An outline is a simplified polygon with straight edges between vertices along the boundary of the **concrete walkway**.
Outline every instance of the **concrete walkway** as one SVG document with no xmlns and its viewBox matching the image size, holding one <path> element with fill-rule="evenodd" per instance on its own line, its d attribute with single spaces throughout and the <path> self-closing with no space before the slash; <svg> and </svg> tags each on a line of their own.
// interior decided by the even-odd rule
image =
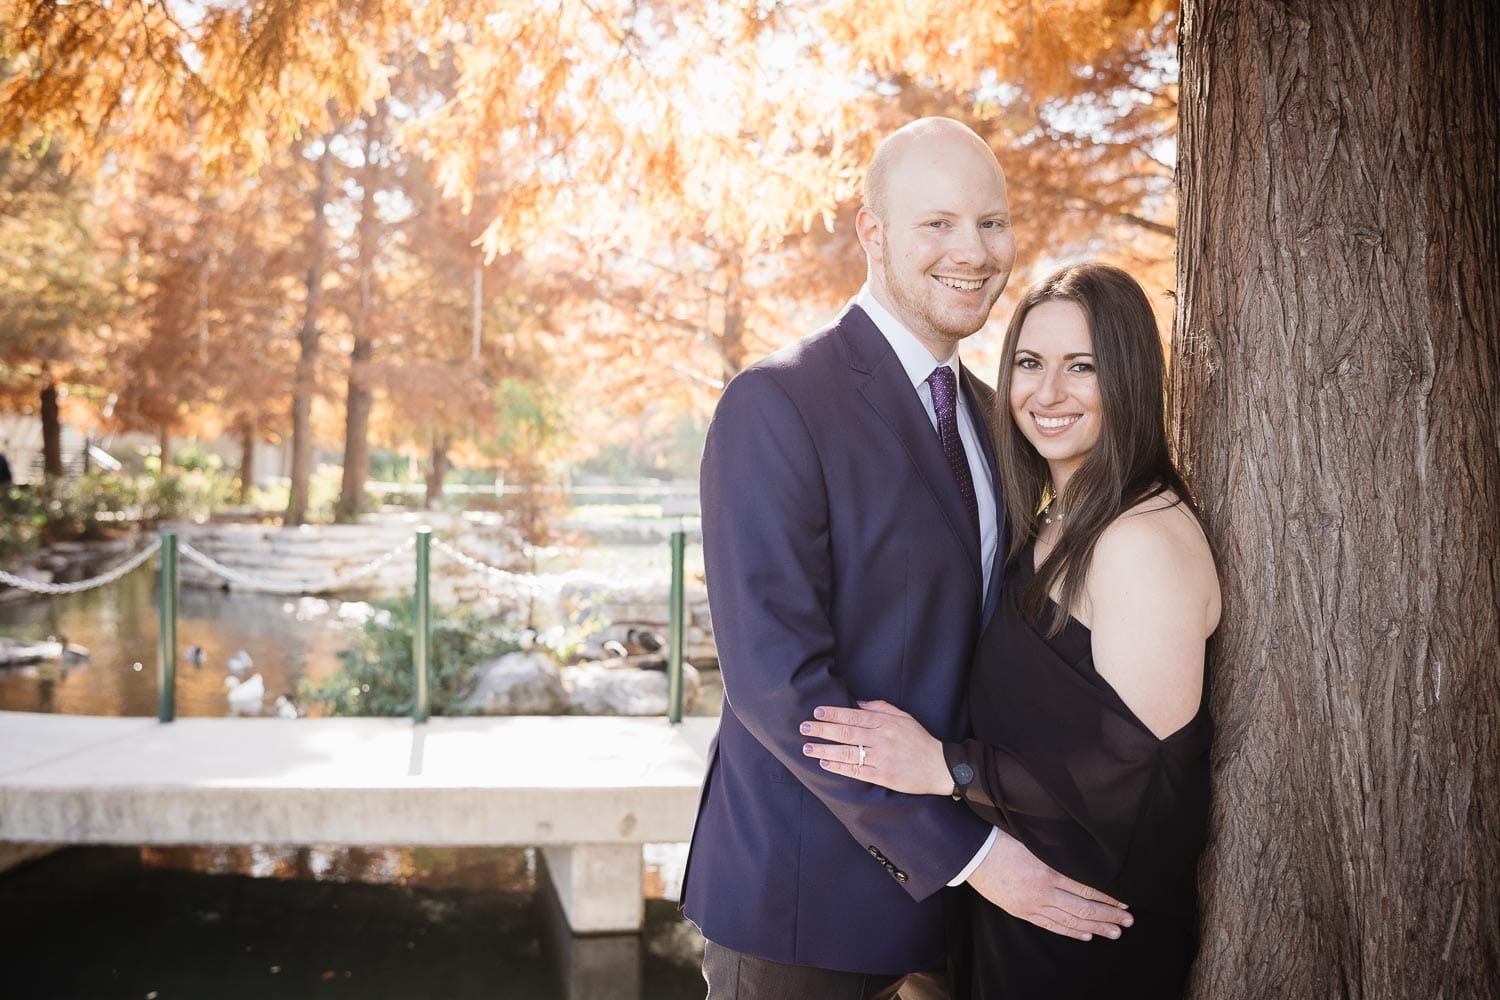
<svg viewBox="0 0 1500 1000">
<path fill-rule="evenodd" d="M 689 840 L 714 719 L 690 718 L 676 728 L 660 718 L 539 717 L 434 719 L 420 726 L 403 719 L 183 719 L 164 725 L 154 720 L 0 712 L 0 844 L 195 844 L 520 845 L 541 847 L 569 924 L 580 933 L 636 930 L 641 920 L 640 844 Z"/>
</svg>

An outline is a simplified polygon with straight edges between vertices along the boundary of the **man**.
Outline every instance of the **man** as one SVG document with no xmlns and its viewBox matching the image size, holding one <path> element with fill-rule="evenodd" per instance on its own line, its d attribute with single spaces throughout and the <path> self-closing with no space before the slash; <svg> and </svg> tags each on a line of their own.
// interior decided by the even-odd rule
<svg viewBox="0 0 1500 1000">
<path fill-rule="evenodd" d="M 922 119 L 885 138 L 869 164 L 856 228 L 868 260 L 868 283 L 833 324 L 747 369 L 727 386 L 709 431 L 702 468 L 705 565 L 727 702 L 710 757 L 684 888 L 684 910 L 708 938 L 704 964 L 710 997 L 941 997 L 945 943 L 941 887 L 966 882 L 1008 911 L 1070 934 L 1105 933 L 1129 919 L 1090 890 L 1050 871 L 1016 843 L 949 798 L 901 795 L 825 774 L 801 753 L 799 725 L 819 705 L 881 699 L 903 706 L 943 740 L 966 734 L 965 669 L 997 588 L 998 523 L 990 425 L 995 395 L 957 362 L 958 343 L 982 327 L 1007 282 L 1016 255 L 1003 174 L 989 146 L 966 126 L 949 119 Z"/>
</svg>

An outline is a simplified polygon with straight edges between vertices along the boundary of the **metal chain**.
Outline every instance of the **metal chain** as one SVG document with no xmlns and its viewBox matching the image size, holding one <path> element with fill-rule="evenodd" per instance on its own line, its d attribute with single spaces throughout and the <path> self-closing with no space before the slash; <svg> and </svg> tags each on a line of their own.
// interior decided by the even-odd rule
<svg viewBox="0 0 1500 1000">
<path fill-rule="evenodd" d="M 77 593 L 112 583 L 140 566 L 160 549 L 161 541 L 159 537 L 126 561 L 98 576 L 85 580 L 62 584 L 44 583 L 0 571 L 0 582 L 16 588 L 40 594 L 57 595 Z"/>
<path fill-rule="evenodd" d="M 551 584 L 571 578 L 572 574 L 526 574 L 511 572 L 489 564 L 470 556 L 435 535 L 432 539 L 433 547 L 468 568 L 488 576 L 500 583 L 506 584 L 515 589 L 537 593 L 544 593 Z"/>
<path fill-rule="evenodd" d="M 415 547 L 414 535 L 399 546 L 361 566 L 347 572 L 309 581 L 288 583 L 250 575 L 234 569 L 212 558 L 185 541 L 180 543 L 180 550 L 185 556 L 211 571 L 240 586 L 258 591 L 286 595 L 317 593 L 338 588 L 373 575 L 396 558 Z"/>
<path fill-rule="evenodd" d="M 395 559 L 413 548 L 416 540 L 414 536 L 397 547 L 365 564 L 347 572 L 309 581 L 288 583 L 244 573 L 214 559 L 185 541 L 178 543 L 181 553 L 206 569 L 242 587 L 260 591 L 288 595 L 315 593 L 335 589 L 371 576 Z M 0 571 L 0 583 L 39 594 L 57 595 L 77 593 L 112 583 L 138 567 L 161 549 L 160 537 L 120 565 L 92 579 L 63 584 L 45 583 Z M 567 574 L 524 574 L 507 571 L 470 556 L 435 535 L 431 541 L 434 547 L 464 566 L 514 588 L 542 591 L 554 578 L 561 581 Z"/>
</svg>

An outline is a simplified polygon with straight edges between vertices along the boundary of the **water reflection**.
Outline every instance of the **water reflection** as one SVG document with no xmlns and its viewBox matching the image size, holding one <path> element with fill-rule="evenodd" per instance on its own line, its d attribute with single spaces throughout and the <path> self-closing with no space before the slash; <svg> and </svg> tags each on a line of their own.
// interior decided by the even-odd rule
<svg viewBox="0 0 1500 1000">
<path fill-rule="evenodd" d="M 500 847 L 369 847 L 241 845 L 237 846 L 144 846 L 139 849 L 140 866 L 149 869 L 175 869 L 215 874 L 236 874 L 259 878 L 377 884 L 433 889 L 483 889 L 504 892 L 532 893 L 538 888 L 538 862 L 534 848 Z M 687 844 L 644 844 L 643 884 L 646 899 L 674 901 L 679 897 L 686 863 Z"/>
<path fill-rule="evenodd" d="M 90 659 L 81 663 L 48 662 L 0 669 L 0 709 L 116 716 L 152 716 L 156 714 L 157 573 L 149 563 L 112 585 L 76 594 L 48 597 L 0 606 L 0 635 L 31 642 L 57 636 L 89 649 Z M 228 664 L 238 651 L 248 651 L 255 665 L 243 677 L 261 673 L 267 707 L 280 695 L 294 692 L 298 678 L 323 679 L 338 668 L 337 653 L 348 644 L 349 628 L 338 601 L 183 587 L 179 601 L 178 644 L 183 651 L 196 646 L 202 651 L 201 661 L 184 658 L 177 663 L 177 715 L 187 717 L 222 717 L 231 713 L 224 679 L 232 675 Z"/>
<path fill-rule="evenodd" d="M 0 955 L 5 967 L 5 996 L 22 1000 L 76 996 L 262 998 L 484 998 L 488 1000 L 699 1000 L 702 939 L 668 901 L 648 900 L 643 934 L 575 938 L 551 926 L 546 893 L 535 891 L 535 863 L 524 850 L 334 851 L 325 848 L 214 850 L 225 870 L 250 866 L 266 877 L 182 870 L 177 863 L 190 856 L 196 865 L 208 860 L 194 849 L 72 848 L 0 876 Z M 384 870 L 386 884 L 339 880 L 340 872 Z M 532 887 L 530 891 L 485 887 L 484 880 Z"/>
</svg>

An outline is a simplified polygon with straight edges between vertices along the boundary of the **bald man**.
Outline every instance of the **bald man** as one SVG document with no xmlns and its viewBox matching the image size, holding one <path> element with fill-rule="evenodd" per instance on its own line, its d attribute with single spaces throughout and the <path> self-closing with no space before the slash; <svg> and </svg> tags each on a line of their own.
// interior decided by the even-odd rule
<svg viewBox="0 0 1500 1000">
<path fill-rule="evenodd" d="M 958 362 L 959 343 L 984 326 L 1016 259 L 1004 174 L 986 142 L 958 121 L 918 119 L 883 140 L 869 164 L 856 226 L 867 260 L 867 283 L 833 323 L 746 369 L 727 386 L 710 427 L 700 475 L 707 582 L 726 698 L 705 781 L 683 891 L 684 910 L 707 937 L 704 967 L 710 998 L 942 998 L 947 939 L 942 888 L 966 882 L 1015 915 L 1102 934 L 1120 912 L 1035 860 L 1023 847 L 950 798 L 902 795 L 825 773 L 803 753 L 799 726 L 818 706 L 881 699 L 903 706 L 943 741 L 967 736 L 966 670 L 998 589 L 999 516 L 991 435 L 995 394 Z"/>
</svg>

